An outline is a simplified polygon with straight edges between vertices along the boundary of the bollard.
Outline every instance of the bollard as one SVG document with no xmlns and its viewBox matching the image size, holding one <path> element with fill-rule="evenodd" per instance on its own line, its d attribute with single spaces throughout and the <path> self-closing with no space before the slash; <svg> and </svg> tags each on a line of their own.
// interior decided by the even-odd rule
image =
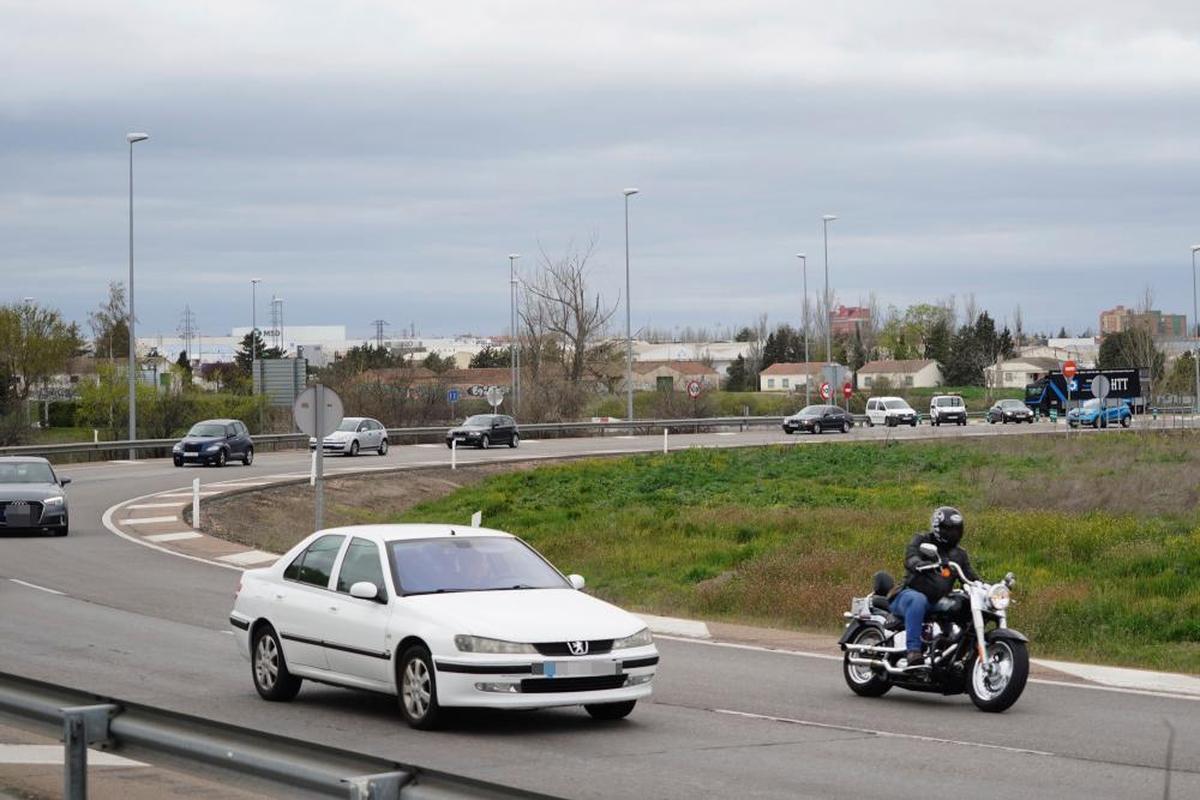
<svg viewBox="0 0 1200 800">
<path fill-rule="evenodd" d="M 98 429 L 93 429 L 93 443 L 98 443 L 99 441 L 98 433 Z"/>
<path fill-rule="evenodd" d="M 193 481 L 192 514 L 192 519 L 193 529 L 200 529 L 200 512 L 199 508 L 200 498 L 200 480 L 197 476 Z"/>
<path fill-rule="evenodd" d="M 452 440 L 451 447 L 451 469 L 456 471 L 456 450 L 457 440 Z"/>
<path fill-rule="evenodd" d="M 663 433 L 663 453 L 666 454 L 668 453 L 668 429 L 664 426 Z"/>
</svg>

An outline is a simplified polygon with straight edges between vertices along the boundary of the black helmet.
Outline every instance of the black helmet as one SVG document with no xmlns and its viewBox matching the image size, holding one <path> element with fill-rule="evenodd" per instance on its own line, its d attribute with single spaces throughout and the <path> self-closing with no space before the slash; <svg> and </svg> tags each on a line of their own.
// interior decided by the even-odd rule
<svg viewBox="0 0 1200 800">
<path fill-rule="evenodd" d="M 948 506 L 941 506 L 934 511 L 931 518 L 931 529 L 934 539 L 948 547 L 956 547 L 961 540 L 964 530 L 964 519 L 962 514 L 958 509 Z"/>
</svg>

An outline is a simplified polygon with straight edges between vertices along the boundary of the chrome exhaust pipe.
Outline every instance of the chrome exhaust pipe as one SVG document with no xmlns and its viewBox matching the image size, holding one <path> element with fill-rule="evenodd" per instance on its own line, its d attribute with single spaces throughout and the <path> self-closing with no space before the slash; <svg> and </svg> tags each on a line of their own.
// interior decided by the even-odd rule
<svg viewBox="0 0 1200 800">
<path fill-rule="evenodd" d="M 854 644 L 852 643 L 843 646 L 848 651 L 855 653 L 880 654 L 893 654 L 906 652 L 904 647 L 884 647 L 873 645 Z"/>
<path fill-rule="evenodd" d="M 849 663 L 859 666 L 867 666 L 884 670 L 891 675 L 904 675 L 919 669 L 924 669 L 924 666 L 913 668 L 901 668 L 895 667 L 883 660 L 868 659 L 850 655 L 848 658 Z"/>
</svg>

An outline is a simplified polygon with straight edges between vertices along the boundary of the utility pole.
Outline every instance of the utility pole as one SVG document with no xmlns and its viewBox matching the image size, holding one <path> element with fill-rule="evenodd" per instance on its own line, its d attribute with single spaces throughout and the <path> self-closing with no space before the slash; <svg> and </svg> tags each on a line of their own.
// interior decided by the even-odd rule
<svg viewBox="0 0 1200 800">
<path fill-rule="evenodd" d="M 384 328 L 390 325 L 390 323 L 381 319 L 377 319 L 371 323 L 375 329 L 376 349 L 383 350 L 384 332 Z"/>
</svg>

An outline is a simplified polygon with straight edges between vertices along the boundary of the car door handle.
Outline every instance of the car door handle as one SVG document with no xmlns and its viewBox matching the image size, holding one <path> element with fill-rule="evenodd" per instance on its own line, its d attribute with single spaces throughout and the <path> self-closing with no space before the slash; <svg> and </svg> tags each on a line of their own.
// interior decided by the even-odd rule
<svg viewBox="0 0 1200 800">
<path fill-rule="evenodd" d="M 334 606 L 330 606 L 329 609 L 331 613 L 336 613 L 338 612 L 338 608 L 335 604 Z"/>
<path fill-rule="evenodd" d="M 287 594 L 281 593 L 276 593 L 275 595 L 275 599 L 280 600 L 281 600 L 285 599 L 286 595 Z"/>
</svg>

